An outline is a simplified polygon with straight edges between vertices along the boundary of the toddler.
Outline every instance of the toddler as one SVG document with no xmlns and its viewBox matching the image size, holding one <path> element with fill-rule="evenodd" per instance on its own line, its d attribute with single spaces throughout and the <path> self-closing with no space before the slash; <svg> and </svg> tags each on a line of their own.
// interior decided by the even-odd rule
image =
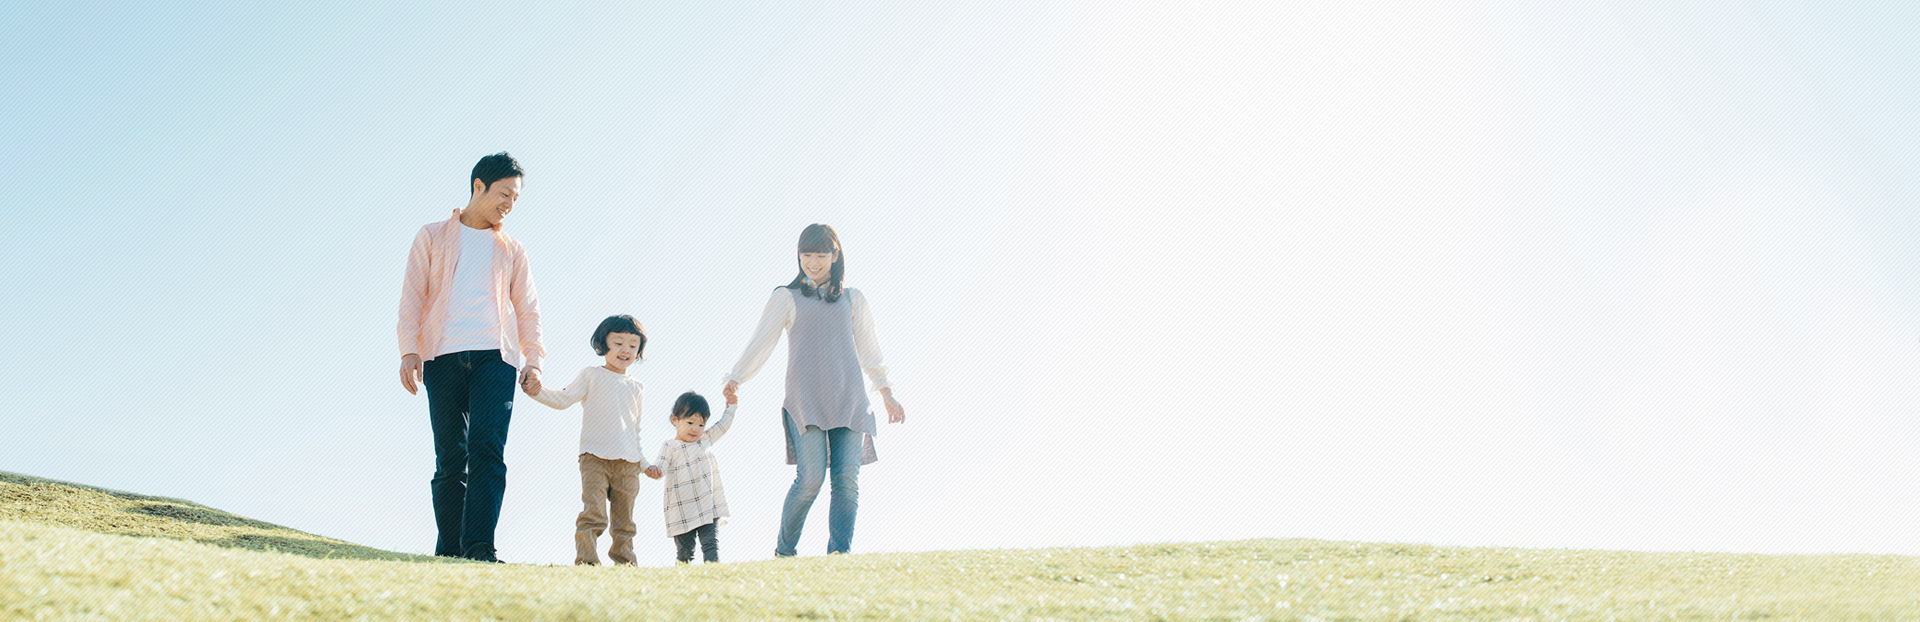
<svg viewBox="0 0 1920 622">
<path fill-rule="evenodd" d="M 575 522 L 576 564 L 596 565 L 600 562 L 595 550 L 598 537 L 607 527 L 610 513 L 612 525 L 612 543 L 608 555 L 614 564 L 636 565 L 632 541 L 638 530 L 631 515 L 639 486 L 638 475 L 643 472 L 658 480 L 661 471 L 643 460 L 638 434 L 643 384 L 628 375 L 629 368 L 640 361 L 647 335 L 630 315 L 606 317 L 590 338 L 595 352 L 605 357 L 605 365 L 584 368 L 573 382 L 558 391 L 546 386 L 534 396 L 536 400 L 558 410 L 584 400 L 579 460 L 584 508 Z"/>
<path fill-rule="evenodd" d="M 695 539 L 699 540 L 705 562 L 718 562 L 716 528 L 729 514 L 715 458 L 710 452 L 711 445 L 726 434 L 737 404 L 737 397 L 728 395 L 726 410 L 710 429 L 705 426 L 711 414 L 706 399 L 694 392 L 686 392 L 675 401 L 671 417 L 677 435 L 664 443 L 655 461 L 657 468 L 664 471 L 664 508 L 668 534 L 676 539 L 679 562 L 692 561 Z"/>
</svg>

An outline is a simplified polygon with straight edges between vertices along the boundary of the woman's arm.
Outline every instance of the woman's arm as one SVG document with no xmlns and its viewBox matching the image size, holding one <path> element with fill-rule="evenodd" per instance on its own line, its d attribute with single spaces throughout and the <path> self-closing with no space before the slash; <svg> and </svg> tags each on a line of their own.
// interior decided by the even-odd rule
<svg viewBox="0 0 1920 622">
<path fill-rule="evenodd" d="M 776 288 L 765 307 L 762 318 L 749 344 L 734 368 L 724 379 L 730 385 L 736 385 L 749 380 L 756 375 L 778 344 L 781 333 L 792 324 L 795 309 L 790 290 L 784 288 Z"/>
<path fill-rule="evenodd" d="M 585 398 L 589 391 L 591 381 L 589 373 L 590 369 L 583 369 L 573 382 L 562 389 L 556 390 L 551 387 L 544 387 L 536 394 L 532 396 L 538 402 L 555 409 L 565 409 Z"/>
<path fill-rule="evenodd" d="M 860 365 L 873 383 L 873 390 L 878 391 L 890 388 L 884 357 L 876 334 L 870 307 L 862 293 L 856 289 L 848 289 L 852 307 L 852 328 L 857 357 Z"/>
<path fill-rule="evenodd" d="M 880 392 L 890 423 L 904 423 L 904 409 L 893 397 L 891 391 L 892 386 L 887 376 L 887 370 L 875 331 L 871 312 L 864 296 L 858 289 L 848 289 L 853 313 L 852 326 L 857 356 L 862 367 L 874 384 L 874 390 Z"/>
</svg>

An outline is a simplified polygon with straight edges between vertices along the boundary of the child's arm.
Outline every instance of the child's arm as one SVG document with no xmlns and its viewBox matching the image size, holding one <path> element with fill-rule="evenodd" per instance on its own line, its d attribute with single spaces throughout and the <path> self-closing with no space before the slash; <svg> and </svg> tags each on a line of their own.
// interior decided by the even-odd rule
<svg viewBox="0 0 1920 622">
<path fill-rule="evenodd" d="M 590 381 L 589 371 L 584 368 L 572 383 L 561 389 L 556 390 L 549 386 L 543 386 L 540 392 L 533 395 L 535 400 L 554 409 L 565 409 L 585 398 L 588 392 Z"/>
<path fill-rule="evenodd" d="M 709 444 L 716 443 L 726 434 L 732 422 L 732 417 L 737 407 L 737 402 L 728 404 L 726 408 L 716 422 L 706 430 L 705 436 Z"/>
<path fill-rule="evenodd" d="M 645 469 L 645 473 L 651 478 L 656 479 L 660 479 L 668 465 L 668 453 L 671 446 L 671 440 L 663 443 L 653 464 Z"/>
</svg>

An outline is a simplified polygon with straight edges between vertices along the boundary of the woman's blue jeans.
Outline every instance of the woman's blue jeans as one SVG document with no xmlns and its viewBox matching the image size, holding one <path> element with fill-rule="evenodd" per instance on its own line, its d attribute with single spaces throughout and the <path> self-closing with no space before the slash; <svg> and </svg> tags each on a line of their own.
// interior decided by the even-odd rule
<svg viewBox="0 0 1920 622">
<path fill-rule="evenodd" d="M 858 476 L 863 450 L 863 433 L 844 427 L 825 430 L 809 425 L 802 431 L 796 431 L 792 418 L 783 411 L 783 427 L 796 453 L 797 475 L 784 504 L 775 556 L 787 557 L 797 555 L 796 547 L 807 515 L 823 484 L 828 470 L 832 471 L 832 497 L 829 514 L 830 535 L 827 553 L 845 553 L 849 550 L 858 508 Z"/>
</svg>

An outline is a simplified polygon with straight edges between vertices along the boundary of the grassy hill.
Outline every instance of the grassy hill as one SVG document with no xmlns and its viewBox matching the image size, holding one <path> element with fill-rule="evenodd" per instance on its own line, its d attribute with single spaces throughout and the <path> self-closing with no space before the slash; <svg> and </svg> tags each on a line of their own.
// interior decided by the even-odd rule
<svg viewBox="0 0 1920 622">
<path fill-rule="evenodd" d="M 1895 556 L 1785 556 L 1468 548 L 1282 540 L 1116 547 L 852 555 L 668 568 L 561 567 L 454 563 L 362 547 L 239 517 L 191 503 L 4 474 L 0 479 L 0 619 L 454 619 L 551 620 L 630 619 L 982 620 L 1030 619 L 1264 620 L 1920 620 L 1920 559 Z"/>
<path fill-rule="evenodd" d="M 173 538 L 222 547 L 286 553 L 322 558 L 375 559 L 423 562 L 446 561 L 433 557 L 390 552 L 336 540 L 238 516 L 188 501 L 123 492 L 0 471 L 0 520 L 58 525 L 85 531 L 126 536 Z"/>
</svg>

